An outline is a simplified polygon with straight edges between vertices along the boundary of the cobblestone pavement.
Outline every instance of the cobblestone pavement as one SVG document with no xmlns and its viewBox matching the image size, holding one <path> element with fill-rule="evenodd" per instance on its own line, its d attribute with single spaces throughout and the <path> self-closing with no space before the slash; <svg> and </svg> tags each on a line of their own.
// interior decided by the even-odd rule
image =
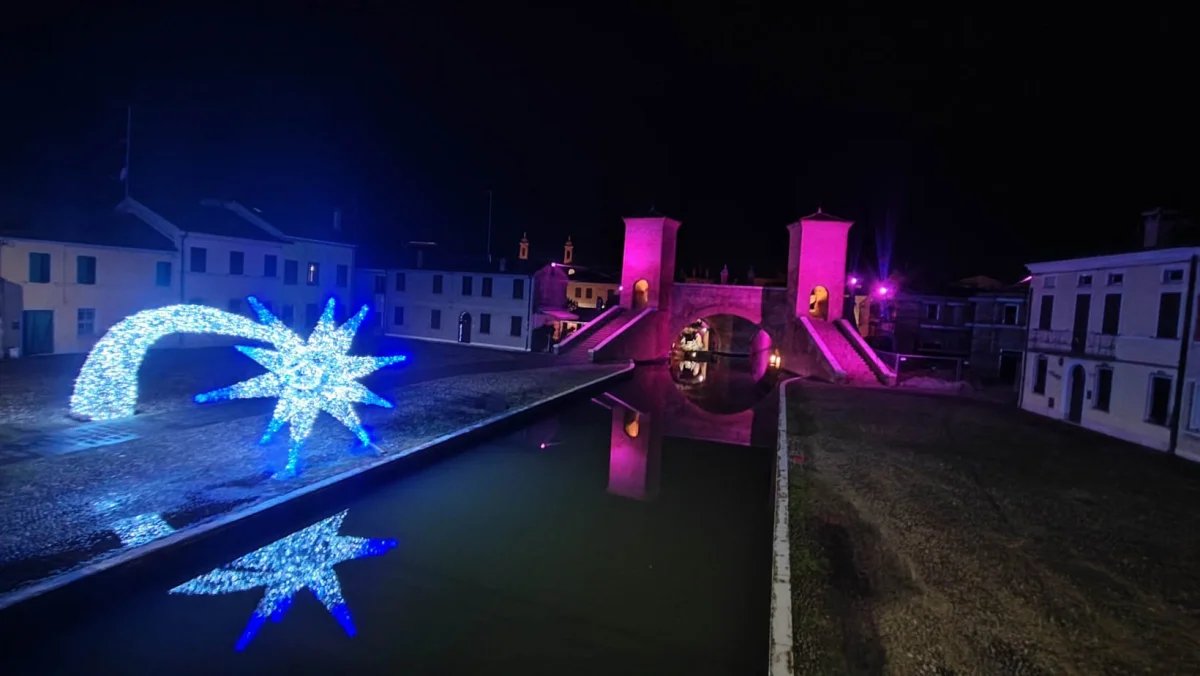
<svg viewBox="0 0 1200 676">
<path fill-rule="evenodd" d="M 985 674 L 1101 674 L 1200 673 L 1200 466 L 1008 408 L 956 398 L 917 396 L 889 391 L 861 391 L 801 382 L 789 390 L 794 608 L 799 673 Z"/>
<path fill-rule="evenodd" d="M 363 382 L 396 405 L 395 410 L 360 406 L 360 416 L 378 441 L 377 448 L 361 449 L 341 425 L 323 414 L 306 446 L 301 476 L 288 480 L 270 479 L 271 469 L 281 466 L 286 450 L 286 434 L 264 447 L 256 443 L 270 417 L 273 401 L 226 402 L 202 406 L 190 405 L 181 391 L 178 405 L 149 405 L 151 412 L 126 421 L 107 423 L 5 426 L 9 444 L 0 436 L 0 446 L 17 450 L 0 459 L 0 595 L 99 560 L 164 533 L 203 523 L 220 515 L 263 501 L 441 436 L 504 411 L 533 402 L 622 369 L 618 366 L 530 367 L 554 362 L 479 350 L 481 356 L 516 357 L 398 373 L 404 366 Z M 223 375 L 220 384 L 233 382 L 230 368 L 209 364 Z M 197 391 L 195 377 L 186 386 L 187 397 Z M 437 377 L 457 370 L 475 373 Z"/>
</svg>

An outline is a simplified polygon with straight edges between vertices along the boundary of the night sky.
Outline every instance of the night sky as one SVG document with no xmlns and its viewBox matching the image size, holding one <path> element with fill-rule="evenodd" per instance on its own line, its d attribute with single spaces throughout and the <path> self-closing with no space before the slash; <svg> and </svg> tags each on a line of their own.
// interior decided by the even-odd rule
<svg viewBox="0 0 1200 676">
<path fill-rule="evenodd" d="M 118 13 L 87 6 L 25 7 L 0 27 L 0 70 L 4 84 L 0 200 L 115 205 L 127 105 L 134 106 L 131 190 L 146 203 L 224 195 L 263 209 L 272 220 L 327 219 L 340 207 L 346 226 L 362 244 L 428 239 L 485 251 L 488 188 L 495 191 L 495 253 L 513 254 L 521 231 L 528 231 L 536 255 L 557 256 L 568 233 L 582 262 L 616 264 L 622 240 L 621 217 L 655 209 L 681 220 L 679 265 L 769 271 L 785 264 L 786 224 L 818 208 L 855 220 L 850 255 L 860 271 L 873 272 L 888 248 L 891 269 L 928 282 L 982 273 L 1017 280 L 1021 263 L 1136 245 L 1140 211 L 1161 204 L 1197 214 L 1197 118 L 1189 98 L 1192 37 L 1182 17 L 1068 14 L 1032 17 L 998 4 L 994 15 L 922 17 L 902 3 L 886 14 L 854 2 L 823 10 L 811 3 L 587 3 L 592 9 L 525 9 L 518 3 L 327 2 L 328 10 L 273 9 L 193 12 L 131 5 Z"/>
</svg>

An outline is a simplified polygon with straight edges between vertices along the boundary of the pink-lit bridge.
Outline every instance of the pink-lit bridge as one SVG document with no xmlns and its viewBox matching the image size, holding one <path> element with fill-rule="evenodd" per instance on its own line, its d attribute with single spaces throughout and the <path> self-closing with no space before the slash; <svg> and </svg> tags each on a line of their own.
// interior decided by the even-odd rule
<svg viewBox="0 0 1200 676">
<path fill-rule="evenodd" d="M 853 223 L 819 211 L 788 226 L 787 288 L 711 284 L 675 283 L 676 243 L 680 222 L 661 216 L 626 219 L 621 301 L 559 346 L 559 353 L 579 360 L 652 362 L 664 360 L 680 331 L 698 320 L 719 315 L 730 315 L 748 320 L 765 331 L 787 370 L 839 382 L 866 384 L 895 382 L 893 375 L 842 316 L 846 279 L 847 235 Z"/>
</svg>

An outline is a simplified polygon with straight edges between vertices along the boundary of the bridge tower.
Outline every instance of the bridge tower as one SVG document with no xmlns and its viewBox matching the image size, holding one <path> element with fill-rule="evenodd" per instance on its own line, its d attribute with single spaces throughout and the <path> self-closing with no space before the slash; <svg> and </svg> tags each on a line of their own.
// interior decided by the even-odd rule
<svg viewBox="0 0 1200 676">
<path fill-rule="evenodd" d="M 676 240 L 680 222 L 663 216 L 625 218 L 625 237 L 620 296 L 620 304 L 628 311 L 638 312 L 647 307 L 669 310 L 674 279 L 676 256 Z"/>
<path fill-rule="evenodd" d="M 818 211 L 789 226 L 788 283 L 788 306 L 794 308 L 796 317 L 807 316 L 814 320 L 834 321 L 842 317 L 846 278 L 846 259 L 848 232 L 854 222 Z"/>
</svg>

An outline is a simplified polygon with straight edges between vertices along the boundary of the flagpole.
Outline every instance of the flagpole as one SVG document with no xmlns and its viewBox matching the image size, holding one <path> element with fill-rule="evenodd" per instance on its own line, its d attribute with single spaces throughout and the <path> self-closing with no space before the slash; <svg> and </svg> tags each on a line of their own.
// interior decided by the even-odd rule
<svg viewBox="0 0 1200 676">
<path fill-rule="evenodd" d="M 127 124 L 125 166 L 124 186 L 125 194 L 125 198 L 128 199 L 130 195 L 130 179 L 131 137 L 132 109 L 131 105 L 127 107 Z"/>
</svg>

